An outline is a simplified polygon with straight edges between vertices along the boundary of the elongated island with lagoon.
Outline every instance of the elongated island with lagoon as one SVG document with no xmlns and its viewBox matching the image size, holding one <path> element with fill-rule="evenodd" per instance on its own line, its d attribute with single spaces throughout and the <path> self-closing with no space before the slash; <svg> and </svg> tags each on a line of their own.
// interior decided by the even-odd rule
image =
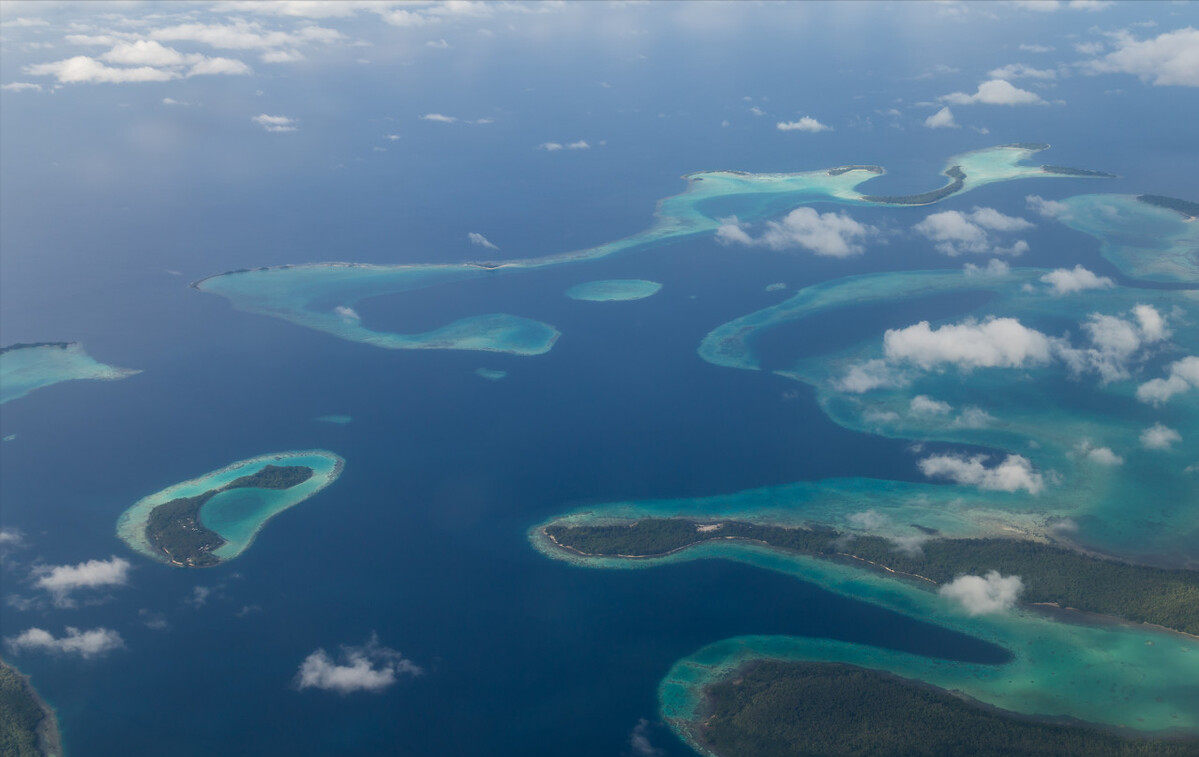
<svg viewBox="0 0 1199 757">
<path fill-rule="evenodd" d="M 339 477 L 344 462 L 338 455 L 322 450 L 266 455 L 238 462 L 195 479 L 171 487 L 141 500 L 123 514 L 118 521 L 118 535 L 134 550 L 148 557 L 179 567 L 211 567 L 241 555 L 270 518 L 316 494 Z"/>
</svg>

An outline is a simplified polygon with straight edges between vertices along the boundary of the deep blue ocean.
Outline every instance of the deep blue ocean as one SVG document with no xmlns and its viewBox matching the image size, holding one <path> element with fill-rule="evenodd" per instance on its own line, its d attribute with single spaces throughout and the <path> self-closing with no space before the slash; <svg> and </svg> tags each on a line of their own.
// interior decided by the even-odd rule
<svg viewBox="0 0 1199 757">
<path fill-rule="evenodd" d="M 988 53 L 977 52 L 982 26 L 891 34 L 885 14 L 842 26 L 832 17 L 795 29 L 776 28 L 768 8 L 747 12 L 744 29 L 677 28 L 651 12 L 652 53 L 637 64 L 633 42 L 603 44 L 577 32 L 540 40 L 537 56 L 506 48 L 468 66 L 312 66 L 268 81 L 189 81 L 182 98 L 206 104 L 183 115 L 160 107 L 165 85 L 80 86 L 40 98 L 4 94 L 0 331 L 4 342 L 79 340 L 97 360 L 144 372 L 120 382 L 64 382 L 3 406 L 0 454 L 0 525 L 20 529 L 29 546 L 11 555 L 0 595 L 34 597 L 27 567 L 121 556 L 135 562 L 130 586 L 75 609 L 2 607 L 0 637 L 31 627 L 117 628 L 128 648 L 92 661 L 26 654 L 15 660 L 58 711 L 72 756 L 127 755 L 624 755 L 640 718 L 663 755 L 690 754 L 657 720 L 656 685 L 673 662 L 703 645 L 732 635 L 774 633 L 845 639 L 960 660 L 1002 661 L 1003 650 L 775 574 L 717 560 L 631 571 L 586 570 L 542 558 L 525 540 L 531 524 L 588 503 L 704 495 L 844 475 L 922 481 L 906 443 L 843 430 L 821 413 L 809 388 L 764 372 L 733 371 L 702 362 L 695 348 L 710 329 L 822 280 L 880 270 L 961 267 L 907 231 L 928 209 L 852 209 L 853 218 L 887 230 L 886 242 L 849 261 L 718 245 L 707 235 L 590 263 L 454 284 L 359 303 L 365 325 L 410 333 L 470 315 L 503 311 L 553 324 L 563 335 L 545 356 L 381 350 L 232 309 L 225 300 L 187 288 L 188 281 L 233 268 L 317 261 L 430 262 L 553 254 L 626 236 L 649 225 L 656 200 L 683 190 L 682 174 L 696 170 L 802 171 L 850 163 L 882 163 L 891 173 L 867 186 L 874 193 L 922 191 L 940 184 L 943 161 L 956 152 L 1018 141 L 1053 143 L 1045 161 L 1119 173 L 1101 187 L 1076 179 L 991 184 L 937 209 L 988 207 L 1031 218 L 1022 198 L 1109 190 L 1195 197 L 1193 119 L 1179 117 L 1179 103 L 1127 76 L 1117 97 L 1108 78 L 1071 78 L 1065 108 L 958 111 L 990 132 L 890 128 L 880 109 L 969 86 L 1028 38 L 1059 39 L 1079 21 L 1047 17 L 1035 31 L 1016 19 L 986 27 Z M 242 458 L 316 447 L 345 457 L 344 474 L 328 489 L 271 521 L 244 556 L 212 570 L 174 570 L 131 555 L 115 535 L 116 517 L 139 498 Z M 372 633 L 426 671 L 378 695 L 294 690 L 297 665 L 313 650 L 365 643 Z M 948 317 L 972 308 L 974 300 L 942 298 L 822 320 L 818 333 L 777 332 L 763 349 L 778 368 L 901 322 Z M 1020 265 L 1074 265 L 1118 278 L 1092 238 L 1040 220 Z M 603 278 L 645 278 L 664 284 L 658 296 L 627 303 L 572 302 L 562 294 L 572 284 Z M 837 126 L 830 134 L 800 136 L 758 126 L 746 96 L 781 118 L 808 111 Z M 293 135 L 264 135 L 241 114 L 266 108 L 295 113 L 303 127 Z M 424 123 L 416 116 L 432 111 L 496 119 L 488 125 Z M 592 150 L 547 154 L 536 143 L 589 139 Z M 940 62 L 965 70 L 933 84 L 915 78 Z M 488 254 L 466 243 L 467 231 L 482 232 L 502 249 Z M 1104 23 L 1150 17 L 1129 4 Z M 480 366 L 509 372 L 494 383 L 474 374 Z M 348 426 L 314 421 L 330 413 L 353 416 Z"/>
</svg>

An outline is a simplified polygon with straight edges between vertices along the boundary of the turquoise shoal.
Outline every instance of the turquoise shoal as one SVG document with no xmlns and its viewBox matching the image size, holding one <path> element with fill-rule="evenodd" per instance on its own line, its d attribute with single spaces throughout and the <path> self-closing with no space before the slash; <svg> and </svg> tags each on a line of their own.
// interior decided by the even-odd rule
<svg viewBox="0 0 1199 757">
<path fill-rule="evenodd" d="M 646 280 L 634 279 L 625 279 L 621 280 L 604 280 L 588 282 L 573 286 L 566 291 L 566 297 L 577 300 L 605 302 L 610 301 L 624 301 L 644 299 L 657 293 L 663 287 L 660 283 Z"/>
<path fill-rule="evenodd" d="M 141 371 L 115 367 L 98 362 L 85 352 L 80 344 L 72 343 L 66 346 L 42 345 L 9 349 L 0 354 L 0 404 L 22 397 L 35 390 L 65 381 L 78 379 L 109 380 L 123 379 Z"/>
</svg>

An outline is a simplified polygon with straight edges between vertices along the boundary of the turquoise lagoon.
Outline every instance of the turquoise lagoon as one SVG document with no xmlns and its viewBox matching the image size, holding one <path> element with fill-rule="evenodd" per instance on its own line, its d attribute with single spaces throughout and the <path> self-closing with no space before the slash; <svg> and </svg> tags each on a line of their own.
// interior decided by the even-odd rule
<svg viewBox="0 0 1199 757">
<path fill-rule="evenodd" d="M 33 391 L 65 381 L 86 379 L 95 380 L 118 380 L 137 374 L 139 370 L 116 367 L 99 362 L 86 353 L 79 343 L 52 343 L 54 344 L 16 345 L 0 350 L 0 404 L 23 397 Z"/>
<path fill-rule="evenodd" d="M 621 279 L 619 280 L 604 280 L 587 282 L 573 286 L 567 290 L 566 297 L 576 300 L 602 302 L 615 301 L 627 301 L 643 299 L 655 294 L 662 289 L 661 283 L 639 279 Z"/>
<path fill-rule="evenodd" d="M 197 496 L 222 487 L 243 476 L 252 475 L 268 465 L 297 466 L 310 467 L 313 472 L 312 477 L 302 483 L 283 490 L 241 488 L 219 492 L 200 508 L 200 520 L 202 524 L 222 537 L 227 542 L 212 552 L 223 561 L 237 557 L 251 545 L 258 533 L 271 518 L 311 497 L 335 481 L 342 471 L 344 461 L 334 453 L 322 450 L 310 450 L 269 454 L 235 462 L 223 468 L 175 485 L 141 499 L 121 515 L 117 524 L 117 535 L 132 549 L 145 556 L 161 562 L 167 562 L 146 538 L 145 529 L 151 512 L 158 506 L 179 498 Z"/>
<path fill-rule="evenodd" d="M 1141 202 L 1134 195 L 1088 194 L 1068 198 L 1062 202 L 1068 208 L 1060 218 L 1066 225 L 1100 239 L 1102 254 L 1128 276 L 1148 281 L 1164 282 L 1199 283 L 1199 224 L 1178 212 Z"/>
<path fill-rule="evenodd" d="M 291 265 L 226 272 L 193 283 L 193 288 L 227 298 L 237 310 L 278 318 L 350 341 L 388 349 L 444 349 L 490 351 L 529 356 L 549 352 L 560 333 L 550 325 L 515 315 L 501 313 L 469 315 L 431 331 L 411 335 L 376 331 L 363 324 L 354 307 L 363 300 L 474 279 L 567 264 L 592 261 L 692 235 L 714 232 L 734 210 L 743 221 L 754 222 L 804 203 L 819 201 L 878 206 L 857 191 L 858 185 L 882 173 L 882 169 L 851 168 L 791 173 L 698 172 L 686 175 L 686 191 L 659 201 L 652 227 L 631 236 L 594 247 L 537 258 L 443 264 L 372 265 L 338 262 Z M 1063 178 L 1026 162 L 1040 149 L 1007 145 L 952 156 L 945 167 L 960 166 L 967 176 L 957 195 L 996 181 L 1023 178 Z"/>
</svg>

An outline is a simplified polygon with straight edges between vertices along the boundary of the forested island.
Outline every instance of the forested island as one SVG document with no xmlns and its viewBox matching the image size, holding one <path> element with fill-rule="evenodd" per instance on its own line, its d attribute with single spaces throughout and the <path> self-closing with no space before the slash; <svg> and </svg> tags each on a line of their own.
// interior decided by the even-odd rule
<svg viewBox="0 0 1199 757">
<path fill-rule="evenodd" d="M 861 170 L 880 175 L 884 173 L 884 169 L 876 165 L 854 164 L 828 169 L 827 174 L 830 176 L 838 176 L 851 171 Z"/>
<path fill-rule="evenodd" d="M 1139 201 L 1152 205 L 1176 211 L 1190 218 L 1194 218 L 1199 217 L 1199 203 L 1166 196 L 1149 194 L 1137 195 Z"/>
<path fill-rule="evenodd" d="M 956 165 L 947 169 L 944 174 L 953 180 L 950 183 L 938 189 L 919 194 L 909 195 L 887 195 L 883 196 L 863 195 L 861 199 L 874 203 L 897 205 L 918 205 L 931 204 L 963 189 L 966 175 L 960 166 Z"/>
<path fill-rule="evenodd" d="M 17 670 L 0 660 L 0 757 L 58 757 L 61 753 L 61 741 L 55 715 L 35 693 L 27 680 Z"/>
<path fill-rule="evenodd" d="M 1044 165 L 1041 167 L 1044 172 L 1060 175 L 1094 178 L 1118 178 L 1116 175 L 1105 172 L 1095 170 L 1074 168 L 1070 167 L 1053 165 Z"/>
<path fill-rule="evenodd" d="M 979 575 L 994 569 L 1005 575 L 1019 575 L 1024 583 L 1023 601 L 1117 617 L 1199 636 L 1199 572 L 1137 565 L 1090 556 L 1055 544 L 1000 538 L 970 539 L 930 539 L 914 552 L 898 551 L 893 541 L 877 536 L 856 536 L 825 527 L 788 527 L 733 521 L 707 523 L 681 518 L 650 518 L 619 525 L 574 526 L 550 525 L 542 530 L 557 546 L 583 555 L 639 558 L 661 556 L 708 540 L 741 539 L 821 558 L 854 562 L 916 581 L 932 588 L 963 574 Z"/>
<path fill-rule="evenodd" d="M 0 348 L 0 355 L 12 351 L 32 348 L 47 347 L 54 347 L 64 349 L 71 347 L 75 343 L 71 342 L 37 342 L 33 343 L 18 343 Z"/>
<path fill-rule="evenodd" d="M 696 727 L 696 740 L 722 757 L 863 757 L 1193 757 L 1199 753 L 1199 741 L 1183 740 L 1128 738 L 1081 724 L 1036 720 L 1014 716 L 936 688 L 886 673 L 839 663 L 762 661 L 750 665 L 704 690 L 706 717 Z"/>
<path fill-rule="evenodd" d="M 226 485 L 192 497 L 177 498 L 156 507 L 150 513 L 145 533 L 150 543 L 165 554 L 172 564 L 190 567 L 208 567 L 222 562 L 211 552 L 226 543 L 222 536 L 202 525 L 199 515 L 201 508 L 219 492 L 241 488 L 256 488 L 278 490 L 287 489 L 309 480 L 314 474 L 313 469 L 305 466 L 278 466 L 269 464 L 253 474 L 240 477 Z"/>
</svg>

